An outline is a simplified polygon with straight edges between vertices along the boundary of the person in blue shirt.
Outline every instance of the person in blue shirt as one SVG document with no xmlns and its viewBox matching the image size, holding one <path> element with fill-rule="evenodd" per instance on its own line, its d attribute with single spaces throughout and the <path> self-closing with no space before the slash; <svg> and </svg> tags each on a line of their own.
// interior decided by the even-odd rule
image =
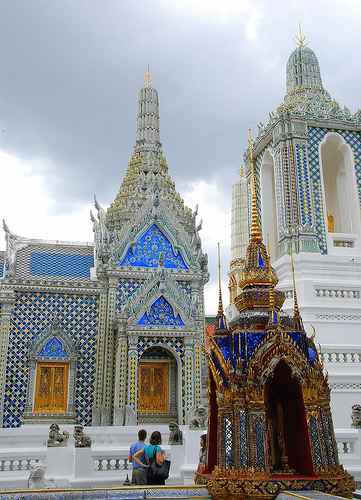
<svg viewBox="0 0 361 500">
<path fill-rule="evenodd" d="M 146 446 L 145 441 L 148 432 L 144 429 L 140 429 L 138 433 L 138 441 L 134 443 L 130 446 L 129 455 L 129 462 L 133 461 L 132 462 L 133 466 L 132 477 L 132 485 L 147 485 L 146 470 L 147 464 L 144 454 L 141 459 L 142 460 L 135 461 L 133 457 L 134 454 L 141 450 Z"/>
<path fill-rule="evenodd" d="M 154 431 L 151 435 L 149 442 L 150 444 L 144 447 L 144 449 L 140 450 L 133 455 L 133 460 L 139 464 L 137 465 L 141 465 L 140 457 L 145 457 L 147 463 L 148 465 L 150 458 L 155 456 L 158 466 L 162 466 L 164 459 L 164 455 L 165 451 L 161 448 L 162 440 L 161 433 L 158 431 Z M 146 474 L 147 478 L 147 485 L 165 485 L 165 480 L 163 479 L 152 477 L 150 475 L 150 470 L 146 464 L 147 472 Z"/>
</svg>

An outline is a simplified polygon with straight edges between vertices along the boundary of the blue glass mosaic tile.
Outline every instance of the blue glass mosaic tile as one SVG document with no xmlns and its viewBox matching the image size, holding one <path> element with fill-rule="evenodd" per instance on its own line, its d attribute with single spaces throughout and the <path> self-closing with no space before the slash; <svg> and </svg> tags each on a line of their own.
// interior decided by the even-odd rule
<svg viewBox="0 0 361 500">
<path fill-rule="evenodd" d="M 55 337 L 53 337 L 46 345 L 42 350 L 39 355 L 41 356 L 50 357 L 68 357 L 67 353 L 66 352 L 63 348 L 63 346 L 61 342 Z"/>
<path fill-rule="evenodd" d="M 127 265 L 141 267 L 158 267 L 159 255 L 162 251 L 164 258 L 164 268 L 170 268 L 187 269 L 182 257 L 179 252 L 176 256 L 170 242 L 155 224 L 138 240 L 135 248 L 129 248 L 125 257 L 121 263 L 121 265 Z"/>
<path fill-rule="evenodd" d="M 8 384 L 5 391 L 4 410 L 4 427 L 16 427 L 20 425 L 26 399 L 26 393 L 28 372 L 27 345 L 29 339 L 35 339 L 47 328 L 51 325 L 54 313 L 57 317 L 60 329 L 71 338 L 80 342 L 79 361 L 77 366 L 76 395 L 76 403 L 77 421 L 85 425 L 91 425 L 91 407 L 93 398 L 95 375 L 95 355 L 97 335 L 99 297 L 83 294 L 34 293 L 18 292 L 9 335 L 9 345 L 6 375 Z"/>
<path fill-rule="evenodd" d="M 175 316 L 173 309 L 163 296 L 161 296 L 153 303 L 148 314 L 146 312 L 137 324 L 142 325 L 172 325 L 183 326 L 184 324 L 179 314 Z"/>
<path fill-rule="evenodd" d="M 34 276 L 61 276 L 84 277 L 90 276 L 90 268 L 94 266 L 94 260 L 93 255 L 78 255 L 62 254 L 40 253 L 33 252 L 30 257 L 30 274 Z"/>
<path fill-rule="evenodd" d="M 3 272 L 4 266 L 3 262 L 0 262 L 0 277 L 4 276 L 3 275 Z"/>
</svg>

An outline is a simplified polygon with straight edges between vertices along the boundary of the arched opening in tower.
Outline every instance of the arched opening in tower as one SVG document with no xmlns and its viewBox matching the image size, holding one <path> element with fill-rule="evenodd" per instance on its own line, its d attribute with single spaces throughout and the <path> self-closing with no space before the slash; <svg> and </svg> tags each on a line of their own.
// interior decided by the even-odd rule
<svg viewBox="0 0 361 500">
<path fill-rule="evenodd" d="M 262 224 L 262 231 L 263 241 L 267 242 L 267 233 L 269 236 L 271 262 L 273 262 L 277 259 L 278 249 L 278 237 L 277 214 L 277 207 L 275 183 L 274 163 L 273 158 L 269 150 L 267 150 L 264 154 L 260 171 L 261 198 Z"/>
<path fill-rule="evenodd" d="M 265 398 L 267 425 L 267 433 L 269 460 L 269 465 L 272 473 L 289 474 L 297 474 L 305 476 L 315 476 L 314 472 L 310 447 L 304 404 L 300 385 L 297 379 L 293 377 L 290 369 L 286 362 L 282 360 L 277 364 L 272 376 L 268 378 L 265 388 Z"/>
<path fill-rule="evenodd" d="M 338 133 L 328 133 L 320 147 L 321 158 L 324 200 L 326 212 L 326 226 L 329 233 L 359 234 L 359 218 L 353 214 L 358 212 L 358 203 L 357 192 L 352 153 L 351 149 L 347 147 L 343 138 Z"/>
</svg>

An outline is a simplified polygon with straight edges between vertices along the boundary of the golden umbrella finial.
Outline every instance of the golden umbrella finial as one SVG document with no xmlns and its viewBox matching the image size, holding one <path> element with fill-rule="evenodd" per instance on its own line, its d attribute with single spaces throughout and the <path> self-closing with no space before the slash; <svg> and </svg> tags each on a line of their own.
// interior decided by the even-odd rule
<svg viewBox="0 0 361 500">
<path fill-rule="evenodd" d="M 262 242 L 262 237 L 260 228 L 259 223 L 257 207 L 256 192 L 255 186 L 254 171 L 253 157 L 252 144 L 251 131 L 249 128 L 250 159 L 251 165 L 252 194 L 252 207 L 251 211 L 252 215 L 251 227 L 250 238 L 250 242 Z"/>
<path fill-rule="evenodd" d="M 150 83 L 153 79 L 153 78 L 150 73 L 149 70 L 149 66 L 148 64 L 148 68 L 146 73 L 147 74 L 143 76 L 143 79 L 147 82 L 145 83 Z"/>
<path fill-rule="evenodd" d="M 296 41 L 294 38 L 293 40 L 297 45 L 301 47 L 303 46 L 307 46 L 308 44 L 308 42 L 305 43 L 305 39 L 306 39 L 305 35 L 302 34 L 300 22 L 299 25 L 299 37 L 296 36 Z"/>
</svg>

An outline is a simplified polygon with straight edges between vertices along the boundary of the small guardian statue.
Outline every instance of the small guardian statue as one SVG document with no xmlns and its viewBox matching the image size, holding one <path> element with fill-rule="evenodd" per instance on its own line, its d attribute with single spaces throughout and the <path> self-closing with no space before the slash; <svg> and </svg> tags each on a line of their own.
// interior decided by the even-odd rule
<svg viewBox="0 0 361 500">
<path fill-rule="evenodd" d="M 83 432 L 83 426 L 81 425 L 78 425 L 74 426 L 74 431 L 73 436 L 75 440 L 75 447 L 82 447 L 86 448 L 87 447 L 91 447 L 91 440 L 90 436 L 89 436 Z"/>
<path fill-rule="evenodd" d="M 205 429 L 206 427 L 208 412 L 207 408 L 203 405 L 201 405 L 197 408 L 195 416 L 189 420 L 189 429 L 194 429 L 198 428 Z"/>
<path fill-rule="evenodd" d="M 176 422 L 172 422 L 169 424 L 169 428 L 170 432 L 168 444 L 171 445 L 182 445 L 183 443 L 183 436 L 178 424 Z"/>
<path fill-rule="evenodd" d="M 351 416 L 352 422 L 351 427 L 354 428 L 361 429 L 361 405 L 359 404 L 354 404 L 352 407 L 352 411 Z"/>
<path fill-rule="evenodd" d="M 48 478 L 50 479 L 45 478 L 46 465 L 42 463 L 36 463 L 30 467 L 30 474 L 28 480 L 28 490 L 34 490 L 53 489 L 57 488 L 57 484 L 55 483 L 54 478 Z"/>
<path fill-rule="evenodd" d="M 50 427 L 49 433 L 49 437 L 47 441 L 47 446 L 50 447 L 66 447 L 68 444 L 69 434 L 67 431 L 63 431 L 63 433 L 60 433 L 60 429 L 58 424 L 57 423 L 53 423 Z"/>
</svg>

